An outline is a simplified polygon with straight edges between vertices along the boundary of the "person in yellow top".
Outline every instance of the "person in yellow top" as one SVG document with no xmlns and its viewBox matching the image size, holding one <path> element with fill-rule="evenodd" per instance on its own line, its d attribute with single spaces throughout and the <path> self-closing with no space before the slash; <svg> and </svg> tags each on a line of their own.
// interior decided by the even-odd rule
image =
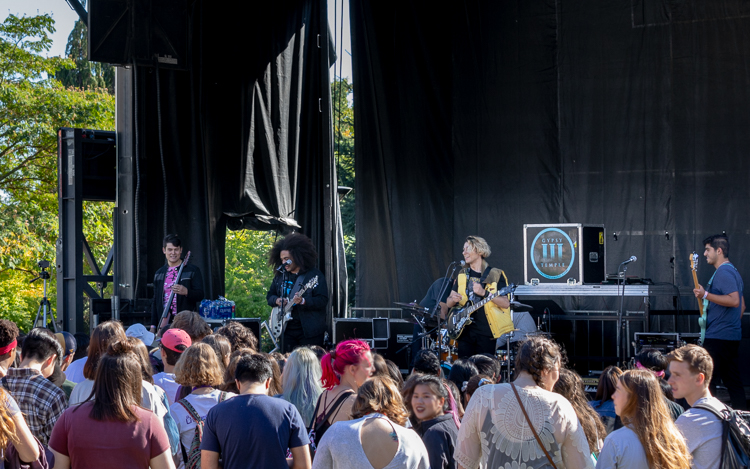
<svg viewBox="0 0 750 469">
<path fill-rule="evenodd" d="M 466 265 L 454 283 L 453 290 L 441 307 L 441 314 L 446 316 L 452 307 L 463 307 L 480 301 L 500 289 L 508 285 L 507 277 L 502 269 L 490 267 L 485 259 L 491 255 L 491 248 L 483 238 L 476 236 L 468 236 L 463 247 L 463 255 Z M 464 328 L 457 340 L 457 353 L 460 358 L 466 358 L 476 354 L 484 353 L 495 354 L 496 339 L 513 329 L 513 325 L 509 310 L 510 302 L 507 296 L 497 296 L 471 315 L 472 322 Z"/>
</svg>

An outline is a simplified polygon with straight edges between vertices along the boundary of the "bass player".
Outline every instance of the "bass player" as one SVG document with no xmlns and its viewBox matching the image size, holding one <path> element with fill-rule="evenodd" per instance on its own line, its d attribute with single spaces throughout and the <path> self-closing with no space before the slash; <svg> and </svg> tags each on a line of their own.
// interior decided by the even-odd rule
<svg viewBox="0 0 750 469">
<path fill-rule="evenodd" d="M 490 267 L 485 259 L 491 255 L 491 248 L 483 238 L 476 236 L 468 236 L 463 247 L 463 255 L 466 266 L 458 276 L 453 286 L 453 290 L 443 304 L 441 301 L 441 314 L 444 318 L 455 305 L 465 306 L 468 302 L 475 303 L 509 284 L 503 269 Z M 472 314 L 471 318 L 473 322 L 465 327 L 457 341 L 457 353 L 460 358 L 467 358 L 475 354 L 486 353 L 494 355 L 496 347 L 496 339 L 513 328 L 509 307 L 510 303 L 506 296 L 498 296 Z"/>
<path fill-rule="evenodd" d="M 277 270 L 266 297 L 269 306 L 284 307 L 289 300 L 294 303 L 291 312 L 291 320 L 286 324 L 282 338 L 282 353 L 290 352 L 300 345 L 323 345 L 326 328 L 326 310 L 328 303 L 328 291 L 326 282 L 322 272 L 315 268 L 318 256 L 312 241 L 303 234 L 293 233 L 277 241 L 269 252 L 268 264 Z M 301 297 L 298 293 L 301 287 L 316 276 L 318 277 L 317 286 L 308 290 Z"/>
<path fill-rule="evenodd" d="M 703 302 L 707 322 L 703 347 L 707 350 L 713 361 L 715 367 L 709 388 L 712 395 L 716 397 L 716 387 L 721 380 L 729 391 L 732 407 L 738 410 L 747 409 L 745 394 L 739 370 L 740 366 L 739 349 L 742 332 L 741 322 L 745 307 L 743 292 L 743 281 L 738 271 L 729 260 L 729 239 L 724 235 L 713 235 L 703 241 L 705 248 L 704 254 L 708 264 L 712 265 L 716 270 L 706 288 L 700 285 L 693 290 L 697 299 Z"/>
<path fill-rule="evenodd" d="M 163 250 L 166 260 L 166 264 L 156 271 L 153 282 L 154 288 L 154 298 L 151 305 L 151 332 L 156 332 L 157 324 L 161 330 L 166 324 L 159 324 L 164 307 L 172 292 L 175 293 L 165 322 L 170 323 L 175 314 L 184 310 L 197 311 L 198 304 L 204 297 L 204 288 L 202 276 L 199 268 L 193 264 L 187 263 L 184 268 L 180 279 L 176 282 L 179 269 L 182 263 L 182 246 L 180 238 L 173 234 L 168 234 L 163 240 Z"/>
</svg>

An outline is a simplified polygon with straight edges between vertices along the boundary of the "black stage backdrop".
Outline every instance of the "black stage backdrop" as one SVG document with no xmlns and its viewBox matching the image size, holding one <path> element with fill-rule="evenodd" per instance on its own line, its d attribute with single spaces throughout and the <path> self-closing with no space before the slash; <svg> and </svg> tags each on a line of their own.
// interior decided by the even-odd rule
<svg viewBox="0 0 750 469">
<path fill-rule="evenodd" d="M 312 238 L 319 251 L 319 266 L 328 279 L 331 309 L 339 314 L 346 305 L 346 273 L 336 191 L 336 177 L 332 146 L 331 103 L 328 69 L 335 58 L 329 43 L 326 0 L 310 0 L 232 5 L 230 10 L 199 0 L 189 10 L 189 72 L 139 66 L 135 82 L 138 108 L 136 117 L 142 176 L 140 231 L 141 266 L 139 278 L 141 296 L 157 268 L 165 263 L 160 244 L 165 232 L 180 234 L 185 250 L 193 251 L 191 261 L 203 270 L 207 298 L 214 299 L 224 291 L 225 230 L 242 228 L 304 233 Z"/>
<path fill-rule="evenodd" d="M 639 259 L 627 273 L 682 286 L 692 285 L 688 255 L 694 250 L 703 253 L 702 238 L 726 230 L 732 245 L 730 257 L 746 279 L 750 279 L 748 191 L 750 130 L 750 3 L 738 0 L 709 2 L 657 0 L 511 2 L 463 1 L 429 9 L 420 2 L 351 1 L 355 96 L 357 199 L 357 305 L 386 306 L 392 302 L 419 299 L 450 262 L 460 259 L 465 236 L 475 234 L 485 237 L 494 250 L 489 262 L 506 270 L 511 281 L 523 282 L 523 225 L 529 223 L 603 223 L 607 230 L 607 271 L 614 274 L 618 263 L 635 254 Z M 569 300 L 568 309 L 617 309 L 612 299 Z M 698 278 L 705 284 L 713 271 L 702 260 Z M 651 308 L 676 308 L 672 300 L 652 300 Z M 683 296 L 684 308 L 695 309 L 695 301 Z M 628 308 L 643 309 L 630 301 Z"/>
</svg>

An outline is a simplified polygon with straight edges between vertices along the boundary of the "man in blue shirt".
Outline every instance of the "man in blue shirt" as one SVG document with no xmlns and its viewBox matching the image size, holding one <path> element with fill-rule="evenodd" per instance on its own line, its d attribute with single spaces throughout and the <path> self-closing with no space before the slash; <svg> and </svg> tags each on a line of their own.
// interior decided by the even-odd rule
<svg viewBox="0 0 750 469">
<path fill-rule="evenodd" d="M 732 407 L 736 409 L 746 409 L 746 402 L 744 390 L 739 371 L 739 348 L 741 336 L 741 321 L 745 308 L 743 293 L 743 282 L 738 270 L 729 262 L 729 241 L 725 235 L 715 235 L 704 239 L 705 255 L 707 263 L 717 268 L 706 289 L 701 285 L 693 291 L 697 299 L 704 300 L 704 309 L 707 321 L 704 347 L 709 353 L 715 366 L 714 373 L 710 383 L 710 393 L 715 396 L 717 384 L 722 381 L 729 391 Z"/>
<path fill-rule="evenodd" d="M 224 469 L 264 468 L 273 469 L 311 469 L 311 459 L 308 447 L 309 440 L 305 425 L 296 407 L 289 402 L 267 395 L 273 374 L 270 360 L 264 355 L 246 353 L 239 358 L 235 374 L 235 380 L 240 394 L 213 407 L 206 416 L 201 447 L 201 464 L 203 469 L 218 469 L 221 456 Z M 286 459 L 287 448 L 291 451 L 291 460 Z"/>
</svg>

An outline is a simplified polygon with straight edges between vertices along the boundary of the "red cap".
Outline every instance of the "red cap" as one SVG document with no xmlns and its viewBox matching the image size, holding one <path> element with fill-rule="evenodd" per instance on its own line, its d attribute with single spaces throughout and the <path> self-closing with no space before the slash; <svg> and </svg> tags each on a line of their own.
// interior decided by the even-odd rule
<svg viewBox="0 0 750 469">
<path fill-rule="evenodd" d="M 171 328 L 165 332 L 161 339 L 161 344 L 166 348 L 178 353 L 183 352 L 177 349 L 177 345 L 183 345 L 186 347 L 190 347 L 192 343 L 190 336 L 184 330 Z"/>
</svg>

